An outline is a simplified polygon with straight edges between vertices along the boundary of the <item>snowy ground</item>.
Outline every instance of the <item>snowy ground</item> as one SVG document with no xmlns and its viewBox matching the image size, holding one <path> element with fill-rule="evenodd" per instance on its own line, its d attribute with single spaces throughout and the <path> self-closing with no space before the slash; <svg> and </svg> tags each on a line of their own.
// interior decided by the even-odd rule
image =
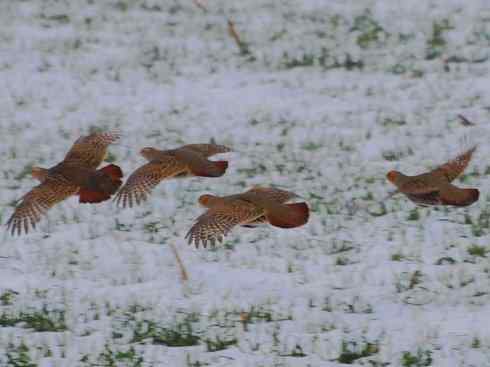
<svg viewBox="0 0 490 367">
<path fill-rule="evenodd" d="M 110 158 L 129 173 L 144 161 L 137 153 L 144 145 L 170 149 L 183 143 L 215 141 L 233 147 L 228 173 L 221 178 L 174 180 L 160 185 L 149 203 L 132 210 L 120 210 L 110 202 L 95 206 L 79 206 L 74 198 L 52 209 L 36 233 L 14 239 L 1 229 L 0 262 L 0 366 L 337 366 L 346 363 L 369 366 L 490 366 L 490 265 L 489 156 L 490 78 L 490 6 L 487 0 L 391 1 L 208 1 L 206 13 L 191 1 L 138 0 L 74 1 L 0 1 L 0 188 L 0 220 L 5 223 L 17 199 L 36 184 L 28 175 L 31 165 L 49 166 L 59 161 L 76 138 L 94 128 L 119 128 L 125 133 L 121 143 L 111 148 Z M 256 184 L 277 185 L 300 193 L 312 207 L 311 221 L 302 228 L 286 231 L 270 228 L 233 230 L 223 246 L 208 250 L 188 247 L 183 238 L 194 218 L 202 212 L 195 201 L 201 193 L 231 194 Z M 481 189 L 481 201 L 466 209 L 417 209 L 401 195 L 382 202 L 391 189 L 384 176 L 391 168 L 414 174 L 448 159 L 473 142 L 481 145 L 460 184 Z M 169 243 L 177 246 L 191 278 L 183 285 Z M 231 18 L 250 53 L 240 51 L 227 31 L 226 19 Z M 474 127 L 462 126 L 455 116 L 463 114 L 478 124 Z"/>
</svg>

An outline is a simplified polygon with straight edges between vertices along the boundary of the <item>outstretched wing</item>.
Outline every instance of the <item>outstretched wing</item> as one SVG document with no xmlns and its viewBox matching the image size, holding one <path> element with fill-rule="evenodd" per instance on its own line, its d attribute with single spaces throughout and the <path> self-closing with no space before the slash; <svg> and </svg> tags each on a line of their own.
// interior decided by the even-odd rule
<svg viewBox="0 0 490 367">
<path fill-rule="evenodd" d="M 202 155 L 207 158 L 213 155 L 223 153 L 230 152 L 233 150 L 223 145 L 211 144 L 189 144 L 181 147 L 180 149 L 188 149 L 196 152 L 201 154 Z"/>
<path fill-rule="evenodd" d="M 173 151 L 176 158 L 186 165 L 191 173 L 196 176 L 207 177 L 220 177 L 225 173 L 228 166 L 228 161 L 211 161 L 207 159 L 204 155 L 195 151 L 191 149 L 184 148 L 180 148 Z"/>
<path fill-rule="evenodd" d="M 469 163 L 476 149 L 476 146 L 473 146 L 472 148 L 466 151 L 435 169 L 428 174 L 435 176 L 442 176 L 447 178 L 448 182 L 451 182 L 455 179 L 465 170 Z"/>
<path fill-rule="evenodd" d="M 266 187 L 256 186 L 246 192 L 251 193 L 255 193 L 258 195 L 262 195 L 276 202 L 280 203 L 284 203 L 292 199 L 299 197 L 300 196 L 292 192 L 272 187 Z"/>
<path fill-rule="evenodd" d="M 106 155 L 108 146 L 116 141 L 121 137 L 120 132 L 116 131 L 108 131 L 110 132 L 98 133 L 94 133 L 87 136 L 84 136 L 77 139 L 65 157 L 63 162 L 70 164 L 75 164 L 89 168 L 96 169 L 103 161 Z"/>
<path fill-rule="evenodd" d="M 150 162 L 136 169 L 129 177 L 124 185 L 117 194 L 115 198 L 116 203 L 124 208 L 127 206 L 133 207 L 134 203 L 138 205 L 147 199 L 151 192 L 162 180 L 176 176 L 186 171 L 186 166 L 173 157 L 168 156 L 163 160 Z"/>
<path fill-rule="evenodd" d="M 16 208 L 15 211 L 8 221 L 7 226 L 12 235 L 21 234 L 23 230 L 27 234 L 30 227 L 35 228 L 36 225 L 51 207 L 60 202 L 77 193 L 78 187 L 70 184 L 64 181 L 49 178 L 39 185 L 35 187 L 23 197 L 20 203 Z"/>
<path fill-rule="evenodd" d="M 223 237 L 227 235 L 234 226 L 251 222 L 263 215 L 265 212 L 249 202 L 235 201 L 221 204 L 210 209 L 202 215 L 198 217 L 195 223 L 188 232 L 184 238 L 188 238 L 188 244 L 194 243 L 197 248 L 201 242 L 204 247 L 207 247 L 208 240 L 214 246 L 216 241 L 223 242 Z"/>
</svg>

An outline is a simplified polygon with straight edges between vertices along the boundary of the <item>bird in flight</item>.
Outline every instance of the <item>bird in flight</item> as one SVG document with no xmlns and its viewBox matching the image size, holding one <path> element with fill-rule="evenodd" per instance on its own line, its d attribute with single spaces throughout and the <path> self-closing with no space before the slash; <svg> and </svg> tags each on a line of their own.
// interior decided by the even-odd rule
<svg viewBox="0 0 490 367">
<path fill-rule="evenodd" d="M 407 176 L 397 171 L 389 171 L 386 178 L 397 187 L 398 191 L 406 195 L 409 199 L 417 204 L 426 206 L 435 205 L 467 206 L 477 201 L 479 197 L 479 190 L 474 188 L 460 188 L 451 184 L 467 167 L 477 146 L 475 146 L 433 170 L 425 173 L 414 176 Z"/>
<path fill-rule="evenodd" d="M 105 158 L 108 146 L 120 138 L 120 134 L 116 131 L 100 133 L 94 133 L 77 139 L 63 160 L 56 165 L 48 169 L 37 167 L 32 167 L 32 176 L 41 183 L 22 197 L 13 214 L 7 222 L 7 226 L 12 235 L 21 235 L 23 230 L 27 235 L 30 227 L 34 228 L 50 208 L 73 195 L 79 195 L 79 203 L 98 203 L 109 199 L 117 190 L 121 186 L 123 173 L 118 165 L 110 164 L 100 169 L 96 169 Z"/>
<path fill-rule="evenodd" d="M 208 160 L 208 157 L 221 153 L 231 152 L 231 149 L 223 145 L 209 144 L 189 144 L 176 149 L 162 151 L 154 148 L 148 147 L 142 149 L 140 153 L 148 162 L 135 170 L 129 177 L 126 182 L 115 197 L 115 201 L 124 208 L 128 206 L 131 207 L 135 204 L 139 205 L 147 199 L 151 192 L 162 180 L 177 177 L 189 177 L 193 176 L 208 177 L 219 177 L 224 174 L 228 166 L 228 161 L 214 161 Z"/>
<path fill-rule="evenodd" d="M 285 228 L 294 228 L 306 224 L 309 218 L 309 209 L 306 203 L 286 203 L 299 196 L 294 193 L 276 188 L 257 186 L 243 193 L 222 197 L 211 195 L 202 195 L 198 200 L 200 204 L 208 209 L 205 213 L 198 217 L 186 235 L 189 244 L 194 243 L 197 248 L 201 242 L 205 248 L 209 242 L 214 246 L 217 242 L 222 242 L 224 237 L 236 226 L 255 227 L 261 224 L 270 224 L 276 227 Z"/>
</svg>

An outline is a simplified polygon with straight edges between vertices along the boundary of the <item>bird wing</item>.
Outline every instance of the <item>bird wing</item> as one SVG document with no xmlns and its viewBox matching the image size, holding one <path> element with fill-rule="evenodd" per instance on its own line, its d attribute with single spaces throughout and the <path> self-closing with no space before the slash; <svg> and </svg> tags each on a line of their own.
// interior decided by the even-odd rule
<svg viewBox="0 0 490 367">
<path fill-rule="evenodd" d="M 173 151 L 176 158 L 186 165 L 191 173 L 197 176 L 206 177 L 218 177 L 222 176 L 225 172 L 228 166 L 228 161 L 211 161 L 206 158 L 203 154 L 192 149 L 184 148 L 180 148 Z"/>
<path fill-rule="evenodd" d="M 448 184 L 441 187 L 440 194 L 441 204 L 447 205 L 462 206 L 467 206 L 473 203 L 478 200 L 479 196 L 479 190 L 471 188 L 462 189 L 451 184 Z"/>
<path fill-rule="evenodd" d="M 87 167 L 88 168 L 96 169 L 102 162 L 106 155 L 108 146 L 117 141 L 120 137 L 120 133 L 117 131 L 108 131 L 110 132 L 98 133 L 94 133 L 87 136 L 83 136 L 77 139 L 65 157 L 63 162 L 70 164 L 75 164 Z"/>
<path fill-rule="evenodd" d="M 20 203 L 16 208 L 13 214 L 7 222 L 7 226 L 12 235 L 21 234 L 23 229 L 26 234 L 30 227 L 34 228 L 48 210 L 56 204 L 77 193 L 78 187 L 68 183 L 67 181 L 48 178 L 42 183 L 35 187 L 22 198 Z"/>
<path fill-rule="evenodd" d="M 407 194 L 407 196 L 410 200 L 419 205 L 424 206 L 439 205 L 441 204 L 441 200 L 439 191 L 432 191 L 432 192 L 420 194 Z"/>
<path fill-rule="evenodd" d="M 127 206 L 132 207 L 134 202 L 138 205 L 147 199 L 152 190 L 163 180 L 180 174 L 181 173 L 186 171 L 186 167 L 174 157 L 169 156 L 161 160 L 147 163 L 138 168 L 131 174 L 122 188 L 120 189 L 115 198 L 117 205 L 122 204 L 123 208 Z"/>
<path fill-rule="evenodd" d="M 229 148 L 223 145 L 211 144 L 189 144 L 181 147 L 180 149 L 185 149 L 194 151 L 201 154 L 202 155 L 207 158 L 213 155 L 223 153 L 229 152 L 233 151 Z"/>
<path fill-rule="evenodd" d="M 410 179 L 405 182 L 401 183 L 398 187 L 399 191 L 407 195 L 411 194 L 416 195 L 424 194 L 428 194 L 439 191 L 439 186 L 434 183 L 431 183 L 430 177 L 425 174 L 418 176 L 410 177 Z"/>
<path fill-rule="evenodd" d="M 264 187 L 256 186 L 246 192 L 250 193 L 254 193 L 258 195 L 262 195 L 267 197 L 272 200 L 279 203 L 284 203 L 294 198 L 299 197 L 298 195 L 292 192 L 272 187 Z"/>
<path fill-rule="evenodd" d="M 195 243 L 196 249 L 201 241 L 206 248 L 208 240 L 214 246 L 217 240 L 221 243 L 224 236 L 226 236 L 234 226 L 253 221 L 263 215 L 264 211 L 251 203 L 239 201 L 237 200 L 221 204 L 213 207 L 197 218 L 195 223 L 190 229 L 186 235 L 189 244 Z"/>
<path fill-rule="evenodd" d="M 435 176 L 442 176 L 447 178 L 448 182 L 452 182 L 456 178 L 465 170 L 469 163 L 476 149 L 476 146 L 473 146 L 472 148 L 466 151 L 433 170 L 428 174 Z"/>
</svg>

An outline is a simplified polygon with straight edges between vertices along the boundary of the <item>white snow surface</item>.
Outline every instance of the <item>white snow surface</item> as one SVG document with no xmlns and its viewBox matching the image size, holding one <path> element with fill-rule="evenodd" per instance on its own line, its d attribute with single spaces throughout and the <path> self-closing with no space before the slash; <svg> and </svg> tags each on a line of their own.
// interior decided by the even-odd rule
<svg viewBox="0 0 490 367">
<path fill-rule="evenodd" d="M 490 227 L 489 196 L 490 148 L 490 4 L 487 0 L 373 1 L 257 1 L 200 1 L 209 9 L 206 13 L 192 1 L 134 0 L 29 0 L 0 2 L 0 219 L 5 224 L 17 200 L 37 183 L 29 175 L 31 165 L 50 166 L 61 160 L 75 139 L 94 128 L 122 130 L 121 143 L 110 147 L 111 156 L 127 176 L 145 160 L 137 153 L 146 146 L 168 149 L 187 143 L 209 142 L 211 138 L 235 150 L 222 156 L 231 163 L 224 177 L 170 180 L 160 184 L 147 203 L 132 209 L 118 209 L 112 201 L 89 207 L 72 198 L 50 210 L 35 232 L 12 238 L 3 225 L 0 236 L 0 366 L 14 365 L 23 358 L 38 366 L 337 366 L 347 363 L 369 366 L 490 366 Z M 203 193 L 223 195 L 241 192 L 256 184 L 282 187 L 300 194 L 313 210 L 308 225 L 287 231 L 268 226 L 256 229 L 234 228 L 223 245 L 208 249 L 189 247 L 183 237 L 202 210 L 196 200 Z M 394 189 L 384 177 L 393 168 L 412 175 L 447 160 L 473 144 L 479 144 L 476 155 L 458 185 L 480 188 L 480 201 L 467 208 L 417 208 L 402 195 L 384 199 Z M 149 326 L 178 333 L 190 326 L 195 342 L 179 346 L 159 341 L 147 330 Z M 242 55 L 226 29 L 229 18 L 252 55 Z M 170 244 L 176 245 L 191 279 L 183 283 Z M 59 321 L 60 327 L 41 327 L 25 315 Z M 464 127 L 457 118 L 460 113 L 476 123 L 474 127 Z M 246 329 L 239 315 L 250 315 Z"/>
</svg>

